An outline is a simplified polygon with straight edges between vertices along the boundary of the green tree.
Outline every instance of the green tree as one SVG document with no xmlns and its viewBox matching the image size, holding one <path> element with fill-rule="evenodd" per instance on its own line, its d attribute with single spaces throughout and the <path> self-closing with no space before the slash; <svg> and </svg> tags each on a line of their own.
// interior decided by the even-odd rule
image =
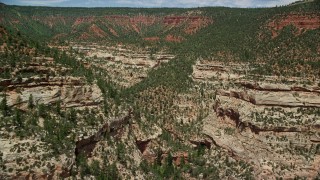
<svg viewBox="0 0 320 180">
<path fill-rule="evenodd" d="M 173 175 L 175 170 L 174 169 L 173 162 L 173 158 L 171 154 L 172 153 L 169 153 L 167 158 L 167 162 L 164 168 L 165 168 L 163 174 L 163 176 L 169 178 L 167 177 L 171 177 L 172 173 Z"/>
<path fill-rule="evenodd" d="M 44 104 L 39 104 L 38 107 L 38 111 L 37 115 L 41 117 L 46 118 L 47 117 L 47 113 L 46 108 Z"/>
<path fill-rule="evenodd" d="M 7 99 L 6 94 L 5 94 L 1 102 L 0 107 L 0 108 L 2 112 L 3 116 L 8 116 L 9 114 L 9 108 L 7 104 Z"/>
<path fill-rule="evenodd" d="M 167 165 L 168 167 L 172 167 L 173 165 L 173 158 L 171 154 L 172 153 L 169 153 L 167 159 Z"/>
<path fill-rule="evenodd" d="M 61 114 L 61 100 L 59 99 L 56 103 L 56 111 L 60 116 Z"/>
<path fill-rule="evenodd" d="M 31 116 L 30 119 L 30 124 L 34 126 L 37 126 L 38 124 L 38 116 L 37 118 L 36 114 L 35 114 Z"/>
<path fill-rule="evenodd" d="M 14 119 L 14 125 L 18 126 L 19 127 L 23 127 L 23 124 L 21 114 L 19 110 L 17 109 L 15 109 L 15 113 L 14 117 L 13 121 Z"/>
<path fill-rule="evenodd" d="M 74 108 L 70 108 L 72 109 L 70 110 L 68 115 L 68 119 L 71 123 L 76 124 L 77 122 L 77 113 L 75 109 Z"/>
<path fill-rule="evenodd" d="M 120 142 L 117 146 L 117 147 L 116 151 L 118 160 L 122 163 L 125 163 L 126 162 L 125 157 L 125 146 L 124 144 Z"/>
<path fill-rule="evenodd" d="M 44 130 L 46 131 L 46 135 L 50 138 L 54 133 L 55 124 L 55 120 L 53 119 L 49 116 L 45 118 L 44 119 Z"/>
<path fill-rule="evenodd" d="M 31 93 L 28 100 L 28 107 L 29 109 L 33 109 L 35 105 L 34 104 L 33 97 Z"/>
<path fill-rule="evenodd" d="M 161 164 L 162 157 L 162 153 L 161 149 L 158 149 L 157 152 L 156 165 L 161 166 L 162 162 Z"/>
</svg>

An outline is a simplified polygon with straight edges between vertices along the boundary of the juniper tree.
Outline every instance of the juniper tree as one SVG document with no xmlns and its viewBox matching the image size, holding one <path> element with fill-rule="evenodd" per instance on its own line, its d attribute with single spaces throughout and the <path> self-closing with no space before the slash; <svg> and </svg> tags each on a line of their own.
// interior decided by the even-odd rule
<svg viewBox="0 0 320 180">
<path fill-rule="evenodd" d="M 35 105 L 34 104 L 33 97 L 31 93 L 28 100 L 28 107 L 29 109 L 33 109 Z"/>
<path fill-rule="evenodd" d="M 5 94 L 1 102 L 0 107 L 0 108 L 2 112 L 3 116 L 8 116 L 9 114 L 9 108 L 7 104 L 7 99 L 6 94 Z"/>
</svg>

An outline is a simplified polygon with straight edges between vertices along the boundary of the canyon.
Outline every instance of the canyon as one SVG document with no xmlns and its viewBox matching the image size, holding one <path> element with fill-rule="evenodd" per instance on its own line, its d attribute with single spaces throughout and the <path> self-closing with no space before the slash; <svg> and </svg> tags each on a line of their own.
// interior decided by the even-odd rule
<svg viewBox="0 0 320 180">
<path fill-rule="evenodd" d="M 248 9 L 219 7 L 142 9 L 138 8 L 73 8 L 31 7 L 0 5 L 0 25 L 0 179 L 297 179 L 318 179 L 320 174 L 320 92 L 319 39 L 320 21 L 317 1 L 310 1 L 281 7 Z"/>
</svg>

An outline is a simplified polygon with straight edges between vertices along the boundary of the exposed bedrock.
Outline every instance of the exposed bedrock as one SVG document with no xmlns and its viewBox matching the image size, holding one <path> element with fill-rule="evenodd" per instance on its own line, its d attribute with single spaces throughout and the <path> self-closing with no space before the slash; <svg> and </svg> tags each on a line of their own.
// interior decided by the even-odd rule
<svg viewBox="0 0 320 180">
<path fill-rule="evenodd" d="M 39 77 L 33 77 L 29 78 L 22 78 L 20 81 L 7 79 L 0 81 L 0 86 L 5 87 L 8 104 L 10 106 L 15 106 L 21 109 L 26 109 L 30 96 L 32 96 L 34 104 L 45 104 L 43 105 L 54 104 L 60 102 L 62 107 L 67 108 L 74 107 L 97 106 L 101 104 L 103 99 L 102 93 L 98 86 L 95 84 L 90 85 L 86 83 L 85 79 L 81 78 L 73 77 L 55 77 L 51 78 Z"/>
</svg>

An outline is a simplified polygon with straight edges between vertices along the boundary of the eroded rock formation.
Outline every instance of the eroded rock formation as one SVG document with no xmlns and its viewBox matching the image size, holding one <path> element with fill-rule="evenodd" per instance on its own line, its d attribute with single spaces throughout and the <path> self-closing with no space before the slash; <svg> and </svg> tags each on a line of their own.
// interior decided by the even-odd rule
<svg viewBox="0 0 320 180">
<path fill-rule="evenodd" d="M 84 155 L 88 157 L 90 157 L 92 152 L 94 149 L 97 143 L 107 136 L 113 135 L 117 132 L 116 131 L 120 129 L 124 126 L 128 124 L 132 116 L 132 112 L 130 111 L 125 115 L 121 117 L 115 118 L 111 120 L 108 123 L 104 124 L 102 128 L 100 128 L 98 132 L 88 138 L 83 139 L 76 142 L 75 154 L 77 158 L 80 155 Z"/>
<path fill-rule="evenodd" d="M 289 15 L 279 16 L 277 17 L 268 24 L 268 25 L 272 31 L 272 37 L 274 38 L 278 36 L 279 32 L 280 31 L 285 27 L 291 25 L 292 25 L 297 28 L 298 32 L 297 33 L 298 35 L 302 33 L 307 30 L 310 30 L 320 28 L 320 15 L 318 14 L 287 14 Z"/>
<path fill-rule="evenodd" d="M 62 107 L 67 108 L 73 107 L 96 106 L 100 105 L 103 99 L 101 91 L 97 85 L 88 85 L 85 83 L 85 79 L 81 78 L 71 77 L 32 77 L 28 78 L 22 78 L 21 81 L 17 80 L 2 80 L 0 84 L 7 89 L 6 94 L 8 101 L 8 106 L 17 106 L 23 109 L 27 107 L 28 101 L 31 95 L 33 98 L 34 104 L 45 104 L 43 105 L 54 104 L 60 102 Z"/>
</svg>

